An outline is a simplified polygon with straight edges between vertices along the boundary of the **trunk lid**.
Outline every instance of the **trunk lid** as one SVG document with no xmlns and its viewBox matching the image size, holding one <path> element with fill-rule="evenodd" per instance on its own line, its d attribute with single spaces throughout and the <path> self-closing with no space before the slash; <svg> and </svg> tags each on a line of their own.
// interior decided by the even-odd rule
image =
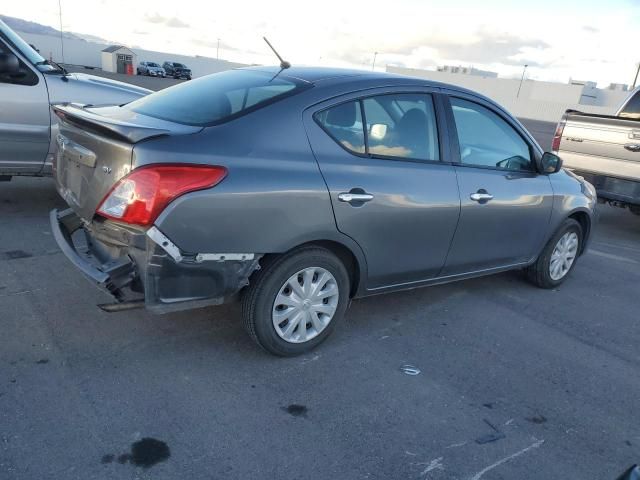
<svg viewBox="0 0 640 480">
<path fill-rule="evenodd" d="M 117 181 L 129 173 L 132 166 L 133 150 L 136 143 L 156 137 L 198 133 L 202 128 L 173 123 L 139 114 L 116 106 L 104 107 L 96 107 L 73 104 L 53 105 L 54 110 L 60 119 L 60 132 L 56 138 L 58 149 L 55 167 L 55 175 L 58 191 L 76 213 L 85 220 L 90 221 L 101 201 Z"/>
</svg>

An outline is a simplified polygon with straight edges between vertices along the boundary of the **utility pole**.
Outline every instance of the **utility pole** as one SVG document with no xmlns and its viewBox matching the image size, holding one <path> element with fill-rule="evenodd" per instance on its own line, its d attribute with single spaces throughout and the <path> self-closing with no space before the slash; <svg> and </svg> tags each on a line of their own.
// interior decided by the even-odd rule
<svg viewBox="0 0 640 480">
<path fill-rule="evenodd" d="M 217 40 L 217 44 L 216 57 L 218 61 L 219 59 L 219 54 L 220 42 L 220 38 L 218 38 Z"/>
<path fill-rule="evenodd" d="M 63 32 L 62 16 L 61 7 L 61 0 L 58 0 L 59 8 L 59 14 L 60 32 L 61 52 L 62 62 L 63 66 L 65 63 L 64 51 Z"/>
<path fill-rule="evenodd" d="M 378 52 L 374 52 L 374 55 L 372 65 L 372 70 L 376 69 L 375 68 L 376 58 L 378 54 Z"/>
<path fill-rule="evenodd" d="M 638 64 L 635 76 L 632 87 L 632 90 L 635 89 L 637 83 L 638 77 L 640 73 L 640 63 L 638 63 Z"/>
<path fill-rule="evenodd" d="M 517 98 L 519 98 L 519 96 L 524 78 L 526 70 L 528 66 L 529 65 L 525 64 L 523 70 L 522 76 L 521 79 L 517 93 Z"/>
</svg>

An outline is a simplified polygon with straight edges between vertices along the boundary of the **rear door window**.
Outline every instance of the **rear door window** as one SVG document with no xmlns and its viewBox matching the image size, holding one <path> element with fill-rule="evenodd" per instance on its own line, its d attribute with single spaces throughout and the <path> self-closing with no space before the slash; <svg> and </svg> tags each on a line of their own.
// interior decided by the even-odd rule
<svg viewBox="0 0 640 480">
<path fill-rule="evenodd" d="M 344 148 L 356 154 L 364 154 L 376 158 L 436 161 L 440 159 L 436 119 L 433 102 L 431 95 L 407 93 L 408 94 L 391 94 L 369 97 L 344 103 L 316 113 L 315 118 L 322 128 L 338 143 Z M 365 125 L 363 125 L 362 111 L 364 114 Z"/>
<path fill-rule="evenodd" d="M 355 153 L 362 154 L 366 153 L 363 125 L 362 121 L 360 101 L 355 100 L 341 104 L 320 112 L 315 115 L 316 120 L 321 126 L 336 142 L 349 151 Z"/>
<path fill-rule="evenodd" d="M 182 124 L 198 126 L 206 126 L 218 124 L 254 110 L 310 87 L 306 82 L 280 77 L 273 78 L 273 74 L 242 69 L 223 72 L 203 77 L 159 91 L 123 106 L 123 108 L 145 115 Z"/>
<path fill-rule="evenodd" d="M 429 94 L 395 94 L 367 98 L 363 100 L 368 140 L 368 153 L 377 156 L 439 161 L 439 151 L 436 120 L 432 98 Z M 381 108 L 385 111 L 389 121 L 376 112 Z"/>
</svg>

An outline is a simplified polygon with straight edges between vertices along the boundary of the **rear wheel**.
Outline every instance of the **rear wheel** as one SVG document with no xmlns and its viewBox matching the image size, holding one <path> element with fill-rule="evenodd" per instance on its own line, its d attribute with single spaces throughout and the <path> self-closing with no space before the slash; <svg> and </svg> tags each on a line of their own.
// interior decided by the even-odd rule
<svg viewBox="0 0 640 480">
<path fill-rule="evenodd" d="M 243 294 L 242 310 L 245 327 L 252 338 L 263 348 L 273 354 L 283 356 L 295 356 L 309 351 L 325 340 L 343 318 L 349 299 L 349 276 L 342 262 L 331 252 L 323 248 L 312 246 L 305 247 L 269 261 L 251 278 L 251 284 Z"/>
<path fill-rule="evenodd" d="M 527 268 L 527 275 L 530 281 L 541 288 L 553 288 L 561 284 L 566 278 L 574 266 L 582 247 L 583 237 L 583 232 L 580 224 L 575 220 L 571 219 L 567 219 L 556 232 L 547 244 L 535 263 Z"/>
<path fill-rule="evenodd" d="M 629 209 L 633 214 L 638 215 L 640 216 L 640 205 L 631 205 L 630 204 Z"/>
</svg>

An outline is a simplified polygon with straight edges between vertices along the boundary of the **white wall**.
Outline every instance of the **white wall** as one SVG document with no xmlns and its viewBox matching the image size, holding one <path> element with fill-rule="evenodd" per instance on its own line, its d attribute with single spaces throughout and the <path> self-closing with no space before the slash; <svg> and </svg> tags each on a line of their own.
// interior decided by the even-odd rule
<svg viewBox="0 0 640 480">
<path fill-rule="evenodd" d="M 496 101 L 517 117 L 552 122 L 557 122 L 567 109 L 574 109 L 592 113 L 613 114 L 630 92 L 599 89 L 589 89 L 584 92 L 596 97 L 588 104 L 580 103 L 583 98 L 584 86 L 528 80 L 523 81 L 519 96 L 518 91 L 520 79 L 491 78 L 424 70 L 387 66 L 388 72 L 423 78 L 464 87 L 478 92 Z"/>
<path fill-rule="evenodd" d="M 192 69 L 193 78 L 247 65 L 207 57 L 179 55 L 134 48 L 132 50 L 137 56 L 137 61 L 151 61 L 161 64 L 165 61 L 174 61 L 183 63 Z M 64 39 L 64 49 L 65 63 L 70 64 L 102 68 L 102 62 L 101 51 L 109 45 L 81 40 Z M 16 32 L 29 43 L 33 44 L 40 50 L 40 54 L 48 59 L 52 57 L 55 62 L 62 62 L 61 46 L 59 37 L 21 32 Z M 113 72 L 116 67 L 114 63 Z"/>
</svg>

